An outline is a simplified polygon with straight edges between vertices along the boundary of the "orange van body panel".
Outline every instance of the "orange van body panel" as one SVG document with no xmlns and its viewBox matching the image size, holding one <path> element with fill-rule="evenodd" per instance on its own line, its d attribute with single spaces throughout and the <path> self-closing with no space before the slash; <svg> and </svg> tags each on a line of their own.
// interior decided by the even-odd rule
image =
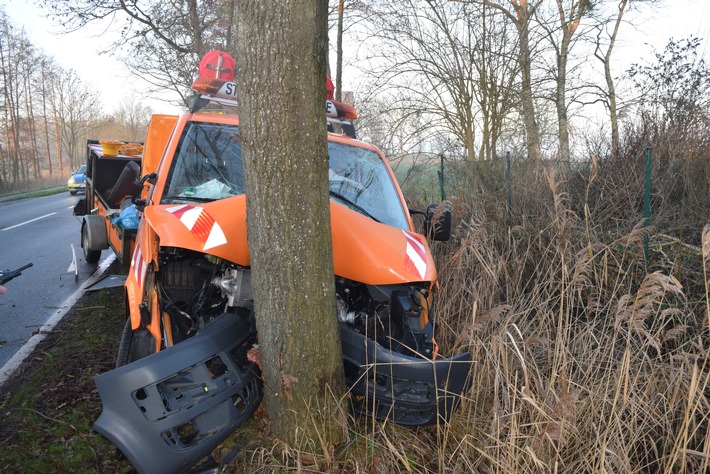
<svg viewBox="0 0 710 474">
<path fill-rule="evenodd" d="M 157 171 L 161 159 L 167 143 L 178 120 L 178 115 L 171 115 L 153 114 L 147 130 L 142 159 L 142 169 L 141 174 L 146 175 Z"/>
<path fill-rule="evenodd" d="M 147 272 L 158 271 L 158 247 L 177 247 L 212 255 L 246 267 L 250 266 L 246 221 L 246 196 L 242 195 L 202 204 L 159 204 L 156 199 L 163 194 L 169 169 L 176 152 L 182 131 L 188 122 L 207 122 L 239 125 L 237 115 L 209 113 L 188 113 L 181 116 L 154 116 L 148 131 L 144 161 L 149 163 L 143 173 L 153 172 L 158 151 L 161 155 L 157 180 L 151 191 L 143 216 L 144 224 L 140 226 L 126 286 L 132 328 L 136 329 L 141 326 L 140 304 L 147 301 L 151 315 L 148 329 L 155 338 L 159 350 L 162 337 L 157 304 L 158 296 L 152 287 L 146 290 L 154 294 L 146 294 L 145 281 Z M 376 221 L 334 201 L 330 202 L 334 270 L 337 276 L 372 285 L 381 285 L 436 281 L 436 269 L 426 239 L 414 231 L 401 189 L 397 186 L 397 192 L 409 226 L 408 230 L 399 229 Z M 393 181 L 397 182 L 392 169 L 375 146 L 338 134 L 328 133 L 328 140 L 372 150 L 380 155 Z M 421 327 L 428 322 L 428 309 L 421 314 Z M 428 301 L 422 301 L 424 307 L 429 307 Z"/>
<path fill-rule="evenodd" d="M 436 279 L 435 266 L 424 236 L 379 223 L 340 204 L 330 201 L 334 269 L 336 275 L 367 284 L 380 285 L 406 283 L 418 281 L 432 281 Z M 177 247 L 213 255 L 243 266 L 250 266 L 246 221 L 246 196 L 243 195 L 199 205 L 182 205 L 176 204 L 156 205 L 146 208 L 144 219 L 158 236 L 162 247 Z M 214 234 L 216 225 L 224 236 L 221 245 L 210 247 L 210 236 Z"/>
<path fill-rule="evenodd" d="M 145 209 L 144 219 L 159 237 L 161 247 L 178 247 L 213 255 L 243 266 L 249 266 L 249 258 L 246 223 L 246 195 L 240 195 L 199 205 L 165 204 L 149 206 Z M 225 236 L 221 245 L 211 246 L 210 236 L 219 231 Z"/>
</svg>

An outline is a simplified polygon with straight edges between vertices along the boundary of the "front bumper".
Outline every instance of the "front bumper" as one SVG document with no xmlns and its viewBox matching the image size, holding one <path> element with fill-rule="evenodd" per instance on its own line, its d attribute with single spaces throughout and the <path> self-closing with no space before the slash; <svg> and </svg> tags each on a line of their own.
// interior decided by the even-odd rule
<svg viewBox="0 0 710 474">
<path fill-rule="evenodd" d="M 195 336 L 163 351 L 93 378 L 103 403 L 103 410 L 93 428 L 117 446 L 130 461 L 139 473 L 170 473 L 184 471 L 208 454 L 252 415 L 262 399 L 262 386 L 258 366 L 244 360 L 244 344 L 250 336 L 249 325 L 235 315 L 223 315 Z"/>
<path fill-rule="evenodd" d="M 401 425 L 417 426 L 435 424 L 438 420 L 446 422 L 458 404 L 463 393 L 470 387 L 471 377 L 472 355 L 467 352 L 450 359 L 442 359 L 434 361 L 403 355 L 387 349 L 344 324 L 340 324 L 346 380 L 352 395 L 351 403 L 355 412 L 366 415 L 373 415 L 379 419 L 389 419 Z"/>
</svg>

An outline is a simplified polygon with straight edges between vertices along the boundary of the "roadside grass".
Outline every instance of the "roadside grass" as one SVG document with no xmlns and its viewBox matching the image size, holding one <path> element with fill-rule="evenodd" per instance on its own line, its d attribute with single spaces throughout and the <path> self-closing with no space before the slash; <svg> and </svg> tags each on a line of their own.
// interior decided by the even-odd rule
<svg viewBox="0 0 710 474">
<path fill-rule="evenodd" d="M 68 192 L 67 185 L 67 180 L 70 176 L 68 172 L 66 175 L 44 176 L 38 179 L 33 179 L 32 181 L 15 184 L 5 181 L 0 188 L 0 197 L 3 200 L 10 200 L 23 199 L 27 197 L 36 197 L 54 194 L 64 192 Z"/>
<path fill-rule="evenodd" d="M 434 427 L 407 428 L 381 422 L 349 419 L 345 442 L 330 451 L 311 446 L 284 446 L 276 440 L 256 439 L 225 466 L 225 472 L 482 473 L 622 472 L 629 473 L 665 472 L 684 473 L 710 472 L 710 282 L 710 223 L 703 207 L 683 209 L 689 215 L 705 216 L 700 233 L 687 235 L 691 244 L 637 224 L 640 219 L 627 203 L 635 199 L 631 190 L 617 185 L 618 171 L 609 172 L 610 182 L 596 182 L 593 174 L 581 183 L 583 193 L 600 186 L 606 195 L 591 209 L 586 201 L 573 208 L 565 184 L 554 172 L 532 168 L 514 186 L 525 191 L 525 199 L 508 210 L 505 187 L 467 181 L 471 176 L 459 175 L 460 187 L 451 186 L 455 228 L 451 243 L 433 243 L 441 288 L 437 310 L 439 328 L 437 341 L 447 356 L 470 350 L 474 361 L 471 389 L 450 421 Z M 421 208 L 428 203 L 410 199 L 410 207 Z M 430 181 L 425 194 L 435 195 Z M 647 260 L 644 254 L 645 240 L 649 249 Z M 657 223 L 666 224 L 661 213 Z M 669 200 L 671 209 L 679 204 Z"/>
<path fill-rule="evenodd" d="M 49 335 L 44 338 L 30 357 L 0 389 L 0 412 L 4 421 L 0 424 L 0 472 L 127 472 L 131 465 L 119 455 L 115 447 L 92 430 L 92 425 L 100 413 L 101 404 L 93 383 L 93 377 L 114 367 L 118 341 L 123 323 L 122 314 L 114 309 L 122 307 L 122 288 L 92 292 L 84 296 Z"/>
<path fill-rule="evenodd" d="M 43 189 L 32 191 L 8 194 L 4 195 L 0 195 L 1 201 L 14 201 L 31 198 L 47 196 L 68 192 L 66 187 L 54 187 L 56 188 Z"/>
</svg>

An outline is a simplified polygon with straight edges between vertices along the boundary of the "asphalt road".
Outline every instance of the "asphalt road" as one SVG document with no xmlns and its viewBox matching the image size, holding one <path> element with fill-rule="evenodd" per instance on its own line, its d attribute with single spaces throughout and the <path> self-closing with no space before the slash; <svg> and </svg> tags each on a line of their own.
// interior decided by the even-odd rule
<svg viewBox="0 0 710 474">
<path fill-rule="evenodd" d="M 97 265 L 85 263 L 80 245 L 81 219 L 72 215 L 73 204 L 84 195 L 71 196 L 67 191 L 56 195 L 12 201 L 0 202 L 0 270 L 12 270 L 31 262 L 33 266 L 23 271 L 21 276 L 7 283 L 8 293 L 0 296 L 0 368 L 4 365 L 41 326 L 55 313 L 63 308 L 70 298 L 96 269 Z M 67 273 L 72 261 L 72 243 L 77 255 L 78 280 L 73 272 Z M 113 253 L 109 250 L 102 252 L 102 260 Z"/>
</svg>

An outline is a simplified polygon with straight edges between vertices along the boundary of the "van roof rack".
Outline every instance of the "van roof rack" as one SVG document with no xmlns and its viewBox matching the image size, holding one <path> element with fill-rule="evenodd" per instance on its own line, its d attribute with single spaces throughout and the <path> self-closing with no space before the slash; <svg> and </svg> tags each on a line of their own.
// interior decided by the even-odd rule
<svg viewBox="0 0 710 474">
<path fill-rule="evenodd" d="M 192 89 L 196 94 L 188 110 L 192 113 L 197 112 L 209 104 L 214 103 L 224 107 L 235 107 L 237 104 L 236 85 L 234 81 L 210 78 L 201 76 L 195 79 L 192 86 Z M 326 100 L 326 119 L 329 132 L 334 130 L 333 124 L 340 125 L 344 134 L 352 138 L 356 138 L 356 135 L 353 120 L 357 119 L 357 113 L 354 107 L 348 104 L 342 102 L 331 100 Z"/>
</svg>

